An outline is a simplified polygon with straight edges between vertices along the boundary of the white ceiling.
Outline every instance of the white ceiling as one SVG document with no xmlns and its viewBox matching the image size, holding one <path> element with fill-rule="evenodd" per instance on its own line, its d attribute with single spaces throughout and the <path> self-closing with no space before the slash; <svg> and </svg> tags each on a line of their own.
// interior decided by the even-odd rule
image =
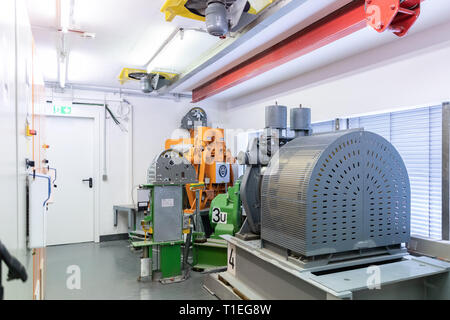
<svg viewBox="0 0 450 320">
<path fill-rule="evenodd" d="M 83 30 L 96 33 L 96 39 L 84 39 L 76 35 L 70 35 L 69 42 L 70 55 L 69 60 L 68 83 L 118 87 L 117 77 L 122 67 L 142 67 L 176 27 L 189 27 L 204 28 L 203 22 L 177 17 L 171 23 L 165 22 L 163 13 L 159 11 L 165 0 L 75 0 L 74 15 L 74 22 Z M 283 18 L 271 24 L 245 44 L 235 49 L 220 59 L 174 87 L 174 92 L 188 92 L 200 84 L 241 61 L 333 11 L 352 0 L 310 0 L 306 1 L 292 0 L 302 3 Z M 400 41 L 397 37 L 388 32 L 380 34 L 370 29 L 365 29 L 316 51 L 243 83 L 214 97 L 217 100 L 230 100 L 265 88 L 273 84 L 287 80 L 328 64 L 393 41 Z M 56 0 L 27 0 L 28 7 L 39 60 L 43 65 L 45 81 L 57 81 L 57 61 L 56 57 L 57 35 Z M 177 39 L 155 59 L 155 66 L 170 71 L 183 72 L 202 56 L 222 41 L 210 36 L 189 30 L 185 35 L 184 40 Z M 447 21 L 450 14 L 450 0 L 428 0 L 423 3 L 422 15 L 409 33 L 413 34 Z M 124 87 L 131 88 L 138 88 L 137 82 L 128 82 Z"/>
<path fill-rule="evenodd" d="M 70 51 L 69 57 L 68 78 L 68 83 L 87 84 L 118 87 L 117 77 L 123 67 L 142 67 L 176 27 L 204 27 L 202 22 L 177 17 L 170 23 L 164 21 L 164 14 L 159 11 L 165 0 L 74 0 L 74 24 L 85 31 L 96 33 L 96 39 L 85 39 L 75 34 L 69 34 L 68 46 Z M 56 30 L 59 25 L 56 15 L 56 0 L 26 0 L 37 50 L 38 58 L 43 65 L 45 81 L 57 81 L 57 66 L 56 51 L 58 35 Z M 194 44 L 200 51 L 204 47 L 209 48 L 211 41 L 206 41 L 202 38 L 203 42 Z M 181 68 L 180 63 L 165 65 L 161 63 L 162 68 Z M 161 54 L 159 58 L 160 62 L 171 53 L 166 51 Z M 125 87 L 137 87 L 136 83 L 129 82 Z M 185 34 L 185 39 L 189 42 L 189 34 Z M 209 38 L 216 43 L 216 37 Z"/>
<path fill-rule="evenodd" d="M 387 32 L 380 34 L 370 28 L 366 28 L 353 34 L 304 56 L 284 64 L 266 73 L 260 75 L 214 96 L 212 99 L 225 102 L 263 90 L 275 84 L 295 78 L 306 73 L 374 48 L 379 47 L 394 41 L 403 41 L 391 32 Z M 407 35 L 403 39 L 423 31 L 427 29 L 432 28 L 449 21 L 450 11 L 450 1 L 446 0 L 427 0 L 422 3 L 422 8 L 420 17 Z M 312 17 L 317 20 L 332 8 L 329 6 L 323 10 L 316 13 L 312 13 L 308 18 L 300 13 L 293 12 L 295 18 L 300 20 L 305 19 L 309 24 Z M 198 82 L 204 82 L 209 79 L 207 75 L 213 73 L 212 67 L 210 70 L 205 70 L 198 74 Z M 300 12 L 306 9 L 310 10 L 317 9 L 320 1 L 314 4 L 310 1 L 299 7 Z M 190 90 L 194 87 L 189 87 L 192 83 L 187 83 L 182 86 L 186 85 Z M 282 21 L 285 22 L 293 17 L 288 16 Z M 219 60 L 216 65 L 222 64 Z M 299 29 L 297 26 L 292 29 Z M 304 24 L 303 21 L 300 26 Z"/>
<path fill-rule="evenodd" d="M 209 65 L 186 81 L 181 81 L 181 84 L 176 84 L 178 90 L 185 92 L 190 91 L 200 84 L 214 78 L 215 74 L 223 72 L 243 61 L 249 57 L 275 44 L 332 12 L 353 0 L 293 0 L 294 5 L 292 9 L 279 19 L 270 24 L 262 23 L 266 27 L 260 32 L 245 42 L 245 44 L 238 47 L 214 63 Z"/>
<path fill-rule="evenodd" d="M 170 23 L 165 21 L 160 9 L 165 0 L 74 0 L 74 25 L 87 32 L 96 33 L 96 39 L 85 39 L 75 34 L 69 34 L 69 52 L 68 83 L 118 87 L 117 77 L 122 67 L 135 67 L 142 68 L 159 47 L 177 27 L 192 28 L 204 28 L 203 22 L 177 17 Z M 270 25 L 264 25 L 264 31 L 244 45 L 239 47 L 226 56 L 226 59 L 214 64 L 173 90 L 175 92 L 188 93 L 196 86 L 217 71 L 225 69 L 234 61 L 279 40 L 296 31 L 301 20 L 305 25 L 352 0 L 282 0 L 281 4 L 291 2 L 301 4 L 297 9 L 290 12 L 288 17 Z M 43 65 L 45 81 L 57 81 L 57 56 L 58 34 L 57 29 L 59 25 L 56 12 L 56 0 L 26 0 L 34 35 L 39 60 Z M 159 55 L 152 65 L 161 70 L 182 73 L 193 66 L 223 41 L 206 34 L 193 31 L 186 31 L 183 42 L 178 37 L 164 50 Z M 127 82 L 124 87 L 131 88 L 138 88 L 137 82 Z"/>
</svg>

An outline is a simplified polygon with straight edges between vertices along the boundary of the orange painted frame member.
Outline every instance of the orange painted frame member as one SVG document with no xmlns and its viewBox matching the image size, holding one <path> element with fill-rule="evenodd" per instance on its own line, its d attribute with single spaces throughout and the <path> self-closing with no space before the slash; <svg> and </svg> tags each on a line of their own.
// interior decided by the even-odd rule
<svg viewBox="0 0 450 320">
<path fill-rule="evenodd" d="M 197 173 L 198 181 L 205 184 L 205 190 L 200 192 L 200 211 L 209 207 L 209 204 L 218 194 L 226 192 L 226 184 L 218 182 L 216 175 L 216 167 L 217 163 L 225 163 L 230 165 L 230 181 L 229 186 L 234 185 L 234 177 L 232 165 L 236 160 L 226 148 L 224 137 L 224 129 L 219 128 L 203 127 L 200 126 L 190 130 L 190 138 L 180 139 L 168 139 L 165 143 L 165 150 L 170 149 L 175 145 L 181 144 L 193 146 L 184 155 L 194 166 Z M 194 213 L 196 206 L 195 191 L 190 190 L 190 185 L 186 185 L 186 190 L 189 202 L 190 208 L 184 211 L 188 213 Z"/>
</svg>

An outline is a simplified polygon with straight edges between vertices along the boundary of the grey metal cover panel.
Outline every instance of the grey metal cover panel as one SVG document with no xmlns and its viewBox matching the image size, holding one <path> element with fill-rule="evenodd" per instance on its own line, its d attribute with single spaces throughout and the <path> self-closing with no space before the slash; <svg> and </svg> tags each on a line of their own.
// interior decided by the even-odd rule
<svg viewBox="0 0 450 320">
<path fill-rule="evenodd" d="M 154 241 L 159 242 L 181 240 L 182 238 L 182 187 L 178 186 L 154 186 Z"/>
<path fill-rule="evenodd" d="M 158 183 L 171 184 L 185 184 L 194 183 L 198 181 L 196 172 L 194 166 L 180 153 L 171 149 L 167 149 L 160 153 L 153 161 L 147 172 L 147 182 L 150 184 Z"/>
<path fill-rule="evenodd" d="M 344 131 L 297 138 L 284 146 L 272 160 L 263 177 L 261 191 L 262 223 L 261 238 L 270 242 L 306 256 L 310 256 L 397 244 L 409 241 L 410 230 L 410 187 L 406 168 L 399 154 L 389 142 L 380 136 L 370 132 L 358 131 Z"/>
</svg>

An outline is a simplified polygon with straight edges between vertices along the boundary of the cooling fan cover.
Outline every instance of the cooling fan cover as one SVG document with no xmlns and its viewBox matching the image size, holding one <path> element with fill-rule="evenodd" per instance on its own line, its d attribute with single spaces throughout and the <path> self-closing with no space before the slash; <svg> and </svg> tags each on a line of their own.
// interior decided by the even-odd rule
<svg viewBox="0 0 450 320">
<path fill-rule="evenodd" d="M 271 161 L 262 179 L 261 192 L 262 225 L 261 239 L 304 256 L 312 256 L 399 244 L 410 241 L 410 184 L 406 168 L 400 155 L 390 142 L 377 134 L 361 130 L 336 132 L 296 138 L 281 148 Z"/>
</svg>

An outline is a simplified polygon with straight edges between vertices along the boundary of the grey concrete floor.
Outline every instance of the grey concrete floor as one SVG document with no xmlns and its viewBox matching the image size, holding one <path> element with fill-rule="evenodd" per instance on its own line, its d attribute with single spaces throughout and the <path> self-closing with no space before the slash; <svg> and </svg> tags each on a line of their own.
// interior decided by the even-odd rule
<svg viewBox="0 0 450 320">
<path fill-rule="evenodd" d="M 47 247 L 47 266 L 45 294 L 46 299 L 79 299 L 88 300 L 92 299 L 111 300 L 141 299 L 146 300 L 170 300 L 174 299 L 197 300 L 210 300 L 215 298 L 202 287 L 202 273 L 190 272 L 190 278 L 183 282 L 164 285 L 156 281 L 143 283 L 136 281 L 140 271 L 140 253 L 131 251 L 127 240 L 98 243 L 87 243 Z M 71 274 L 67 273 L 68 268 L 74 265 L 79 267 L 81 278 L 81 289 L 68 289 L 66 283 Z"/>
</svg>

